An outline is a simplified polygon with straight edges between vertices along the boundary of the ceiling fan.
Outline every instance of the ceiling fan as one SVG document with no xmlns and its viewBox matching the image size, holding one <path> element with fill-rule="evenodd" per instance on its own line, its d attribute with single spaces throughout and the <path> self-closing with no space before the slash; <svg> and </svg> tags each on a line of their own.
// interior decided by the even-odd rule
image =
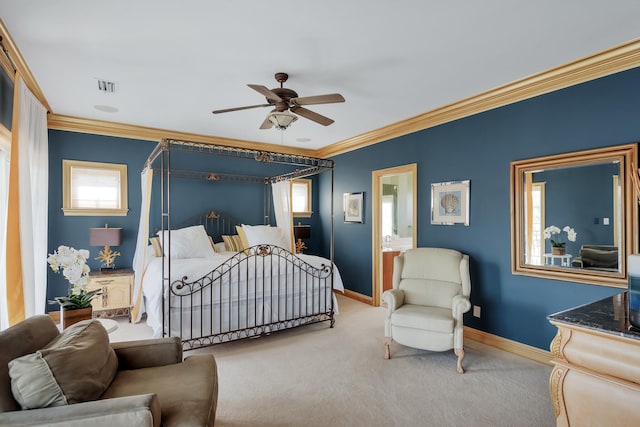
<svg viewBox="0 0 640 427">
<path fill-rule="evenodd" d="M 298 97 L 298 95 L 294 90 L 283 87 L 283 83 L 288 80 L 288 74 L 280 72 L 275 74 L 275 78 L 280 84 L 280 88 L 269 89 L 263 85 L 248 84 L 248 86 L 266 97 L 267 103 L 212 111 L 213 114 L 217 114 L 255 108 L 271 106 L 275 108 L 269 113 L 260 127 L 260 129 L 268 129 L 274 126 L 279 129 L 285 129 L 298 118 L 293 113 L 325 126 L 332 124 L 334 120 L 303 107 L 303 105 L 310 105 L 345 102 L 344 96 L 337 93 L 304 97 Z"/>
</svg>

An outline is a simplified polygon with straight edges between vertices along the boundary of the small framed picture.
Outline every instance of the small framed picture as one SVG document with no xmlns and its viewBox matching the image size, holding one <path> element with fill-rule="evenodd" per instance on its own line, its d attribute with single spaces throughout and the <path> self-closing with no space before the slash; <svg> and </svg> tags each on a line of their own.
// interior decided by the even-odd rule
<svg viewBox="0 0 640 427">
<path fill-rule="evenodd" d="M 344 218 L 344 222 L 357 223 L 363 223 L 363 199 L 364 195 L 363 191 L 358 193 L 345 193 L 344 196 L 343 202 Z"/>
<path fill-rule="evenodd" d="M 470 180 L 463 181 L 455 181 L 439 183 L 433 183 L 431 186 L 431 224 L 451 225 L 460 223 L 469 226 L 469 196 Z"/>
</svg>

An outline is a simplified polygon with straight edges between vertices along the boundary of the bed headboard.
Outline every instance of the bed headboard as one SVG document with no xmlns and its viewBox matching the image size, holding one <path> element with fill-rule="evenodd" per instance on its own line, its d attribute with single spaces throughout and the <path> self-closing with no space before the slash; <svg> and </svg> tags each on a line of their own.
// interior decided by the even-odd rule
<svg viewBox="0 0 640 427">
<path fill-rule="evenodd" d="M 171 228 L 177 229 L 195 225 L 203 225 L 208 235 L 212 237 L 215 242 L 222 242 L 222 235 L 232 235 L 237 234 L 235 226 L 242 224 L 233 217 L 227 215 L 220 211 L 212 210 L 207 210 L 207 211 L 189 218 L 178 225 Z"/>
</svg>

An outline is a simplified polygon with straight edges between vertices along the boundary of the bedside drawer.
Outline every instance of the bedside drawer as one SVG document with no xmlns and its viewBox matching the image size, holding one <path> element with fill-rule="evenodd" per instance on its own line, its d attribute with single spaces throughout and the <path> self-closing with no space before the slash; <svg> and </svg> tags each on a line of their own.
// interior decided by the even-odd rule
<svg viewBox="0 0 640 427">
<path fill-rule="evenodd" d="M 95 317 L 112 317 L 120 315 L 129 315 L 131 306 L 131 297 L 133 282 L 133 272 L 126 271 L 123 273 L 95 273 L 90 276 L 90 282 L 87 286 L 87 290 L 91 290 L 100 289 L 103 293 L 94 297 L 92 301 L 92 306 L 94 311 Z"/>
</svg>

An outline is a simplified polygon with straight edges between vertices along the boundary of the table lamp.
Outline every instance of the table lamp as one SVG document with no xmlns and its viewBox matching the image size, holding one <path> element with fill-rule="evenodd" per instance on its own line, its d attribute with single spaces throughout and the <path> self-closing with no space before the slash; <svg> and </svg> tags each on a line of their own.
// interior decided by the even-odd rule
<svg viewBox="0 0 640 427">
<path fill-rule="evenodd" d="M 90 228 L 89 242 L 90 246 L 104 246 L 95 259 L 102 261 L 101 271 L 108 270 L 115 270 L 115 258 L 121 254 L 119 252 L 111 250 L 111 246 L 120 246 L 122 239 L 122 228 L 109 228 L 107 223 L 104 228 Z"/>
</svg>

